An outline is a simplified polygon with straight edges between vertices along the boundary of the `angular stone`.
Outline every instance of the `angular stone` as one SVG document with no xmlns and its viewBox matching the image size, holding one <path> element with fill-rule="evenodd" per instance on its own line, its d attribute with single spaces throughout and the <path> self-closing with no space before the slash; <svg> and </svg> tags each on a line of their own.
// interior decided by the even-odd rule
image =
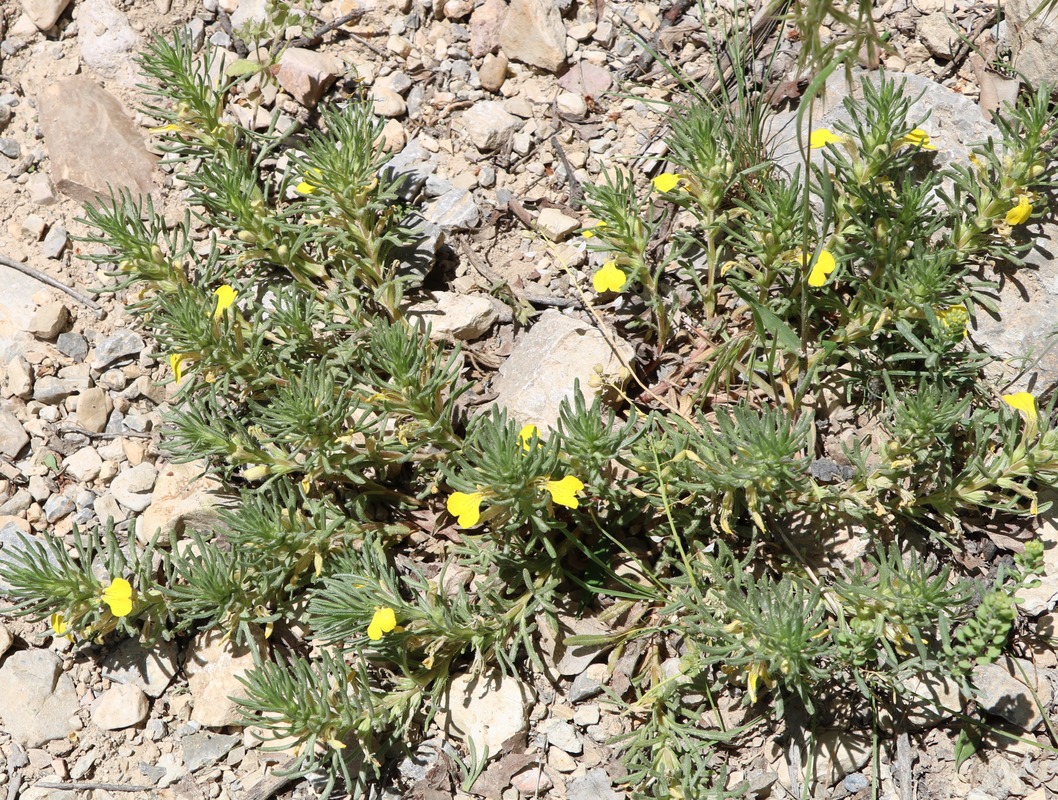
<svg viewBox="0 0 1058 800">
<path fill-rule="evenodd" d="M 92 363 L 92 369 L 102 370 L 111 364 L 122 359 L 138 355 L 145 348 L 145 343 L 142 337 L 134 331 L 120 328 L 97 345 Z"/>
<path fill-rule="evenodd" d="M 558 82 L 559 86 L 567 91 L 578 95 L 598 97 L 611 88 L 613 81 L 610 72 L 606 69 L 586 61 L 581 61 L 572 67 Z"/>
<path fill-rule="evenodd" d="M 511 785 L 522 795 L 528 797 L 538 797 L 547 792 L 554 785 L 552 780 L 548 775 L 546 771 L 539 767 L 532 767 L 519 773 L 512 778 Z"/>
<path fill-rule="evenodd" d="M 446 713 L 446 723 L 474 743 L 479 754 L 487 747 L 490 753 L 498 753 L 504 741 L 527 729 L 527 708 L 533 697 L 532 688 L 516 677 L 494 672 L 475 676 L 465 673 L 454 677 L 442 702 Z"/>
<path fill-rule="evenodd" d="M 574 678 L 569 693 L 569 701 L 574 704 L 601 694 L 609 675 L 607 666 L 603 664 L 591 664 L 581 673 Z"/>
<path fill-rule="evenodd" d="M 45 503 L 44 508 L 45 518 L 48 523 L 53 523 L 75 511 L 75 505 L 73 501 L 65 495 L 59 494 L 52 494 Z"/>
<path fill-rule="evenodd" d="M 50 228 L 42 243 L 41 249 L 46 258 L 55 260 L 60 259 L 62 254 L 68 243 L 68 235 L 64 226 L 56 224 Z"/>
<path fill-rule="evenodd" d="M 471 52 L 474 57 L 481 57 L 487 54 L 496 52 L 500 46 L 500 32 L 507 10 L 507 6 L 504 0 L 486 0 L 474 10 L 470 18 L 471 46 Z"/>
<path fill-rule="evenodd" d="M 478 295 L 462 295 L 450 292 L 436 292 L 431 295 L 431 299 L 411 306 L 407 312 L 410 317 L 430 325 L 430 338 L 436 340 L 452 338 L 469 341 L 479 338 L 485 334 L 498 319 L 498 313 L 492 303 L 485 297 Z"/>
<path fill-rule="evenodd" d="M 219 505 L 223 502 L 222 485 L 215 479 L 203 476 L 204 466 L 200 461 L 180 464 L 170 464 L 160 467 L 151 502 L 136 524 L 137 539 L 144 544 L 149 543 L 156 535 L 159 546 L 168 546 L 174 541 L 182 537 L 186 527 L 201 530 L 207 530 L 216 523 Z"/>
<path fill-rule="evenodd" d="M 183 751 L 185 764 L 190 773 L 216 762 L 242 741 L 242 737 L 233 735 L 219 735 L 206 732 L 198 732 L 181 737 L 180 743 Z"/>
<path fill-rule="evenodd" d="M 46 31 L 54 25 L 69 4 L 71 0 L 22 0 L 22 7 L 25 14 L 40 31 Z"/>
<path fill-rule="evenodd" d="M 23 356 L 17 356 L 9 362 L 7 370 L 7 387 L 13 396 L 23 399 L 28 399 L 32 396 L 34 375 L 33 371 Z"/>
<path fill-rule="evenodd" d="M 138 688 L 132 685 L 120 684 L 103 691 L 92 705 L 91 714 L 92 722 L 101 730 L 119 730 L 140 724 L 146 719 L 149 711 L 149 704 L 146 695 Z"/>
<path fill-rule="evenodd" d="M 26 330 L 39 339 L 52 340 L 63 330 L 70 320 L 69 310 L 65 304 L 59 301 L 53 301 L 39 306 L 34 313 Z"/>
<path fill-rule="evenodd" d="M 952 59 L 953 49 L 960 41 L 958 32 L 948 20 L 947 15 L 943 12 L 934 12 L 919 18 L 917 25 L 918 38 L 923 44 L 932 56 L 946 61 Z"/>
<path fill-rule="evenodd" d="M 555 73 L 566 63 L 566 32 L 556 0 L 512 0 L 500 30 L 500 45 L 508 58 Z"/>
<path fill-rule="evenodd" d="M 79 483 L 84 484 L 90 483 L 98 477 L 102 467 L 102 459 L 93 447 L 84 447 L 66 458 L 63 463 L 66 473 Z"/>
<path fill-rule="evenodd" d="M 47 650 L 25 650 L 9 655 L 0 671 L 0 717 L 4 722 L 5 732 L 25 747 L 36 748 L 49 741 L 67 738 L 75 729 L 79 700 L 72 678 L 62 671 L 61 661 L 57 655 Z"/>
<path fill-rule="evenodd" d="M 26 187 L 32 202 L 38 205 L 45 206 L 53 205 L 58 202 L 57 191 L 49 176 L 45 173 L 36 173 L 31 176 L 27 182 Z"/>
<path fill-rule="evenodd" d="M 493 150 L 503 146 L 523 123 L 518 118 L 506 111 L 501 103 L 496 101 L 485 101 L 477 103 L 463 113 L 460 123 L 474 145 L 481 151 Z"/>
<path fill-rule="evenodd" d="M 7 653 L 13 643 L 13 636 L 8 628 L 0 622 L 0 659 Z"/>
<path fill-rule="evenodd" d="M 1045 84 L 1053 85 L 1058 74 L 1058 7 L 1053 7 L 1043 13 L 1046 5 L 1037 0 L 1005 0 L 1003 7 L 1004 20 L 1015 35 L 1008 37 L 1013 51 L 1013 66 L 1034 87 L 1038 88 Z"/>
<path fill-rule="evenodd" d="M 188 686 L 193 699 L 191 720 L 207 727 L 221 727 L 242 724 L 244 718 L 232 697 L 244 697 L 245 688 L 238 679 L 254 667 L 254 658 L 250 649 L 222 641 L 223 634 L 214 630 L 199 635 L 192 645 L 185 668 L 188 678 Z M 263 654 L 267 652 L 267 643 L 260 631 L 255 631 L 257 646 Z"/>
<path fill-rule="evenodd" d="M 981 708 L 1024 730 L 1033 731 L 1044 723 L 1044 714 L 1050 706 L 1053 693 L 1051 677 L 1055 674 L 1053 670 L 1040 669 L 1027 660 L 1005 657 L 996 663 L 975 667 L 971 680 L 976 690 L 977 701 Z"/>
<path fill-rule="evenodd" d="M 302 48 L 287 48 L 281 55 L 275 77 L 279 84 L 301 105 L 311 107 L 317 103 L 325 90 L 335 81 L 342 69 L 342 64 L 330 55 Z"/>
<path fill-rule="evenodd" d="M 607 338 L 595 327 L 554 310 L 549 310 L 543 313 L 500 368 L 492 387 L 498 394 L 495 404 L 506 407 L 511 416 L 521 424 L 535 424 L 543 432 L 557 425 L 561 400 L 573 397 L 575 382 L 579 380 L 580 390 L 590 399 L 598 391 L 589 386 L 599 367 L 606 379 L 620 380 L 623 365 L 632 362 L 634 351 L 631 345 L 610 334 L 610 339 L 616 343 L 619 355 L 615 354 Z"/>
<path fill-rule="evenodd" d="M 150 505 L 152 498 L 152 489 L 156 482 L 157 474 L 155 467 L 148 463 L 141 463 L 131 469 L 121 473 L 112 481 L 110 489 L 113 495 L 124 507 L 134 512 L 141 512 Z"/>
<path fill-rule="evenodd" d="M 88 353 L 88 347 L 86 339 L 78 333 L 70 331 L 59 334 L 56 340 L 56 348 L 62 353 L 76 362 L 82 362 Z"/>
<path fill-rule="evenodd" d="M 10 459 L 14 460 L 29 442 L 30 438 L 16 416 L 8 410 L 0 410 L 0 453 Z"/>
<path fill-rule="evenodd" d="M 147 648 L 135 639 L 125 639 L 107 655 L 102 664 L 102 676 L 114 683 L 134 686 L 147 695 L 155 698 L 161 696 L 179 670 L 179 650 L 175 643 L 159 640 Z"/>
<path fill-rule="evenodd" d="M 375 114 L 388 119 L 402 117 L 406 112 L 407 108 L 405 100 L 398 94 L 391 90 L 381 90 L 376 86 L 372 93 L 373 106 Z"/>
<path fill-rule="evenodd" d="M 587 772 L 584 776 L 571 779 L 567 787 L 566 797 L 570 800 L 620 800 L 622 796 L 617 794 L 612 787 L 612 781 L 605 769 L 598 767 Z"/>
<path fill-rule="evenodd" d="M 537 226 L 550 238 L 555 241 L 561 241 L 567 238 L 572 233 L 581 227 L 581 223 L 577 218 L 568 216 L 553 208 L 544 208 L 540 212 L 536 221 Z"/>
<path fill-rule="evenodd" d="M 99 202 L 109 198 L 109 186 L 115 193 L 124 188 L 136 195 L 149 193 L 153 187 L 152 174 L 156 158 L 147 151 L 140 133 L 114 97 L 89 78 L 82 76 L 75 76 L 52 83 L 39 97 L 39 118 L 51 164 L 51 174 L 58 190 L 80 202 Z"/>
<path fill-rule="evenodd" d="M 423 213 L 426 219 L 445 230 L 462 230 L 475 227 L 480 219 L 480 211 L 473 198 L 472 194 L 466 189 L 452 189 L 425 207 Z"/>
<path fill-rule="evenodd" d="M 71 394 L 71 390 L 66 381 L 52 376 L 46 376 L 36 379 L 33 396 L 34 400 L 47 405 L 56 405 L 64 400 Z"/>
<path fill-rule="evenodd" d="M 583 744 L 577 735 L 575 728 L 568 722 L 557 719 L 547 719 L 538 724 L 536 728 L 538 734 L 537 745 L 543 747 L 545 742 L 549 745 L 557 747 L 572 755 L 580 755 L 584 749 Z"/>
<path fill-rule="evenodd" d="M 108 0 L 82 0 L 77 7 L 78 31 L 78 42 L 83 63 L 103 77 L 120 82 L 131 87 L 137 83 L 138 70 L 132 58 L 140 49 L 140 37 L 131 26 L 125 14 Z"/>
<path fill-rule="evenodd" d="M 86 430 L 99 434 L 105 430 L 110 413 L 113 409 L 113 402 L 105 390 L 97 386 L 83 390 L 78 397 L 76 416 L 77 424 Z"/>
</svg>

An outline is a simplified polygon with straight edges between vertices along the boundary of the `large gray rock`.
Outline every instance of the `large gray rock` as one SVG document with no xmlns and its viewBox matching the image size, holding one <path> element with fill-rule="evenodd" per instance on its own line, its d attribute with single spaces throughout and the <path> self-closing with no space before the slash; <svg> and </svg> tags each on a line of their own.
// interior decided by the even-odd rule
<svg viewBox="0 0 1058 800">
<path fill-rule="evenodd" d="M 521 424 L 534 424 L 542 431 L 556 427 L 562 399 L 573 397 L 575 382 L 579 381 L 581 391 L 590 397 L 597 392 L 590 385 L 599 367 L 606 380 L 620 380 L 622 367 L 633 359 L 634 351 L 631 345 L 610 333 L 609 338 L 592 325 L 552 310 L 543 313 L 500 368 L 492 387 L 498 394 L 496 404 L 505 407 L 511 416 Z M 611 347 L 610 340 L 616 344 L 617 352 Z"/>
<path fill-rule="evenodd" d="M 132 57 L 140 50 L 140 37 L 131 26 L 125 14 L 107 0 L 84 0 L 77 5 L 78 39 L 82 61 L 96 73 L 106 78 L 118 81 L 130 87 L 136 85 L 138 72 Z"/>
<path fill-rule="evenodd" d="M 67 738 L 77 727 L 76 715 L 79 708 L 79 699 L 72 679 L 62 672 L 61 662 L 57 655 L 47 650 L 26 650 L 9 655 L 0 672 L 0 717 L 3 721 L 5 732 L 25 747 L 36 748 L 49 741 Z"/>
<path fill-rule="evenodd" d="M 142 136 L 116 99 L 87 76 L 74 76 L 51 84 L 39 97 L 39 118 L 50 160 L 52 177 L 59 191 L 81 202 L 98 202 L 109 197 L 108 187 L 118 190 L 126 189 L 137 195 L 149 193 L 153 187 L 152 174 L 156 158 L 147 151 Z"/>
<path fill-rule="evenodd" d="M 1044 715 L 1050 706 L 1053 694 L 1052 679 L 1056 673 L 1052 670 L 1040 669 L 1027 660 L 1005 657 L 996 663 L 975 667 L 972 677 L 972 682 L 977 692 L 977 699 L 980 707 L 1022 729 L 1030 731 L 1040 727 L 1044 721 Z"/>
<path fill-rule="evenodd" d="M 555 73 L 566 63 L 566 32 L 556 0 L 512 0 L 500 30 L 500 45 L 508 58 Z"/>
</svg>

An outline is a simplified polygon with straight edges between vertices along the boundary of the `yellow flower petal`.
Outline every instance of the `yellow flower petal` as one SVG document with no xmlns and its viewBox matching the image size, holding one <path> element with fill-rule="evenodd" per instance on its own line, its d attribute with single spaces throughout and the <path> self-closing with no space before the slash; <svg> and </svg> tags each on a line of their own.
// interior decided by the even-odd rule
<svg viewBox="0 0 1058 800">
<path fill-rule="evenodd" d="M 368 635 L 371 640 L 376 641 L 382 638 L 383 634 L 394 630 L 396 626 L 396 621 L 395 612 L 392 608 L 386 607 L 376 607 L 372 620 L 368 628 Z"/>
<path fill-rule="evenodd" d="M 553 502 L 574 509 L 579 508 L 579 501 L 575 493 L 583 490 L 585 486 L 583 482 L 574 476 L 567 476 L 558 481 L 547 481 L 545 488 L 551 495 Z"/>
<path fill-rule="evenodd" d="M 534 436 L 536 437 L 538 446 L 540 437 L 539 429 L 534 424 L 526 424 L 521 430 L 519 434 L 519 441 L 523 450 L 528 452 L 531 448 L 530 443 Z"/>
<path fill-rule="evenodd" d="M 176 383 L 179 384 L 182 376 L 182 362 L 187 358 L 186 354 L 175 353 L 170 355 L 169 361 L 174 377 Z"/>
<path fill-rule="evenodd" d="M 965 338 L 968 334 L 968 328 L 969 314 L 964 305 L 956 305 L 948 308 L 940 309 L 934 309 L 939 321 L 949 333 L 956 337 Z"/>
<path fill-rule="evenodd" d="M 462 492 L 454 492 L 447 500 L 446 507 L 449 513 L 456 517 L 460 527 L 469 528 L 477 525 L 480 519 L 480 506 L 484 496 L 483 492 L 466 493 Z"/>
<path fill-rule="evenodd" d="M 218 319 L 226 309 L 233 305 L 237 294 L 236 290 L 230 285 L 226 284 L 217 288 L 214 293 L 217 299 L 217 305 L 213 315 L 213 319 Z"/>
<path fill-rule="evenodd" d="M 1026 195 L 1020 195 L 1017 204 L 1006 213 L 1005 220 L 1008 225 L 1015 226 L 1022 224 L 1028 220 L 1032 212 L 1032 205 Z"/>
<path fill-rule="evenodd" d="M 302 181 L 296 186 L 295 190 L 299 193 L 304 195 L 308 195 L 316 192 L 318 188 L 306 181 Z"/>
<path fill-rule="evenodd" d="M 1024 414 L 1029 421 L 1035 421 L 1037 418 L 1037 412 L 1035 398 L 1030 392 L 1020 392 L 1001 396 L 1002 400 L 1015 409 Z"/>
<path fill-rule="evenodd" d="M 841 143 L 845 141 L 845 137 L 834 133 L 830 130 L 826 128 L 822 128 L 814 130 L 810 133 L 809 144 L 810 149 L 819 149 L 831 144 Z"/>
<path fill-rule="evenodd" d="M 122 577 L 114 579 L 102 594 L 102 599 L 109 607 L 112 614 L 116 617 L 122 617 L 128 615 L 132 609 L 132 597 L 133 591 L 130 583 Z"/>
<path fill-rule="evenodd" d="M 932 145 L 929 134 L 921 128 L 915 128 L 899 140 L 897 144 L 906 144 L 929 150 L 937 150 L 936 146 Z"/>
<path fill-rule="evenodd" d="M 809 285 L 816 288 L 824 286 L 827 278 L 836 268 L 836 262 L 833 255 L 827 250 L 822 250 L 813 266 L 808 279 Z"/>
<path fill-rule="evenodd" d="M 604 221 L 600 221 L 592 228 L 588 228 L 582 231 L 581 234 L 584 238 L 593 238 L 596 234 L 595 232 L 596 230 L 608 227 L 607 223 Z"/>
<path fill-rule="evenodd" d="M 592 280 L 595 291 L 600 294 L 608 291 L 619 292 L 625 285 L 627 281 L 627 276 L 621 269 L 617 267 L 616 262 L 611 260 L 606 262 L 594 275 Z"/>
<path fill-rule="evenodd" d="M 67 634 L 68 627 L 61 613 L 55 613 L 51 615 L 50 621 L 52 630 L 57 636 L 63 636 Z"/>
<path fill-rule="evenodd" d="M 684 180 L 681 175 L 673 173 L 662 173 L 652 179 L 652 183 L 655 190 L 659 192 L 669 192 L 675 189 Z"/>
</svg>

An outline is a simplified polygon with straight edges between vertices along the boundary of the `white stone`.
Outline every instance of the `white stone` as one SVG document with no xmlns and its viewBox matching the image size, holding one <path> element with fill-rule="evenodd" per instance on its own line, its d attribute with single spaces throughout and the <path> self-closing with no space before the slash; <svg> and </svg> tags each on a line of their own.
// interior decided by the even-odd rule
<svg viewBox="0 0 1058 800">
<path fill-rule="evenodd" d="M 157 476 L 154 466 L 148 463 L 142 463 L 118 475 L 112 483 L 110 489 L 112 494 L 122 506 L 131 511 L 138 512 L 142 511 L 150 505 L 152 498 L 151 491 Z"/>
<path fill-rule="evenodd" d="M 136 686 L 118 684 L 103 692 L 93 703 L 91 711 L 92 722 L 101 730 L 118 730 L 139 724 L 145 720 L 149 711 L 149 704 L 146 695 Z"/>
<path fill-rule="evenodd" d="M 485 334 L 497 320 L 498 313 L 492 303 L 485 297 L 478 295 L 463 295 L 451 292 L 436 292 L 431 295 L 429 300 L 411 306 L 408 310 L 409 317 L 431 326 L 431 339 L 442 340 L 452 338 L 469 341 L 479 338 Z"/>
<path fill-rule="evenodd" d="M 0 717 L 3 721 L 5 732 L 25 747 L 36 748 L 49 741 L 66 738 L 76 729 L 79 700 L 71 677 L 63 672 L 61 662 L 57 655 L 47 650 L 21 650 L 8 656 L 0 669 Z"/>
<path fill-rule="evenodd" d="M 222 727 L 241 724 L 243 717 L 232 697 L 244 697 L 245 689 L 238 678 L 246 675 L 254 666 L 254 658 L 250 649 L 222 641 L 223 633 L 214 630 L 198 635 L 192 645 L 185 668 L 188 679 L 188 687 L 193 699 L 193 705 L 190 720 L 206 727 Z M 267 644 L 262 634 L 255 629 L 257 644 L 262 653 L 266 652 Z"/>
<path fill-rule="evenodd" d="M 136 526 L 137 540 L 147 545 L 156 535 L 158 545 L 167 546 L 182 537 L 186 527 L 204 530 L 215 524 L 217 520 L 218 506 L 223 502 L 222 485 L 215 479 L 203 476 L 204 465 L 201 461 L 181 464 L 167 464 L 159 469 L 150 504 L 138 520 Z"/>
<path fill-rule="evenodd" d="M 138 70 L 132 58 L 140 49 L 140 37 L 131 26 L 125 14 L 117 8 L 108 0 L 84 0 L 77 5 L 78 39 L 82 61 L 96 73 L 106 78 L 118 81 L 128 86 L 134 86 L 138 80 Z"/>
<path fill-rule="evenodd" d="M 103 461 L 95 449 L 91 447 L 84 447 L 66 458 L 63 463 L 67 473 L 79 483 L 85 484 L 91 482 L 97 478 L 101 470 Z"/>
<path fill-rule="evenodd" d="M 23 399 L 28 399 L 32 396 L 33 388 L 34 372 L 25 359 L 18 355 L 9 362 L 6 375 L 7 387 L 13 396 Z"/>
<path fill-rule="evenodd" d="M 539 214 L 535 224 L 550 238 L 555 241 L 561 241 L 565 239 L 572 233 L 581 227 L 581 223 L 577 218 L 566 215 L 554 208 L 544 208 Z"/>
<path fill-rule="evenodd" d="M 553 309 L 542 314 L 500 368 L 492 386 L 498 394 L 496 404 L 507 408 L 510 415 L 522 425 L 535 424 L 542 432 L 556 426 L 562 400 L 573 397 L 575 382 L 579 380 L 580 389 L 589 399 L 598 392 L 589 384 L 599 375 L 598 368 L 605 379 L 622 383 L 627 379 L 622 371 L 634 357 L 633 347 L 611 332 L 608 337 L 592 325 L 564 315 Z M 614 341 L 617 348 L 616 354 L 609 341 Z"/>
<path fill-rule="evenodd" d="M 588 109 L 585 99 L 579 94 L 566 91 L 559 94 L 556 100 L 556 104 L 559 112 L 568 116 L 580 119 L 584 118 L 587 114 Z"/>
<path fill-rule="evenodd" d="M 22 7 L 24 12 L 37 28 L 42 31 L 46 31 L 54 25 L 69 4 L 71 0 L 22 0 Z"/>
<path fill-rule="evenodd" d="M 517 118 L 506 111 L 501 103 L 496 101 L 484 101 L 476 104 L 464 112 L 460 120 L 461 126 L 475 146 L 482 151 L 493 150 L 503 146 L 523 123 Z"/>
<path fill-rule="evenodd" d="M 407 108 L 405 100 L 396 92 L 376 87 L 372 92 L 373 105 L 376 114 L 385 118 L 397 118 L 403 116 L 406 112 Z"/>
<path fill-rule="evenodd" d="M 498 672 L 474 676 L 466 673 L 455 676 L 443 700 L 446 722 L 457 732 L 474 742 L 478 753 L 482 753 L 487 746 L 489 753 L 498 753 L 503 743 L 511 737 L 527 729 L 527 708 L 533 697 L 532 688 L 514 676 L 505 676 Z"/>
</svg>

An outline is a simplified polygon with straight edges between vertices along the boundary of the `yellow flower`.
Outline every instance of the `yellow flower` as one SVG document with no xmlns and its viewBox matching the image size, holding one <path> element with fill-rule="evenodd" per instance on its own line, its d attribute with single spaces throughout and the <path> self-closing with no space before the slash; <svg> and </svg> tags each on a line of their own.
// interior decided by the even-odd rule
<svg viewBox="0 0 1058 800">
<path fill-rule="evenodd" d="M 592 238 L 596 235 L 595 231 L 604 228 L 609 227 L 605 221 L 600 221 L 593 228 L 589 228 L 582 231 L 581 234 L 584 238 Z"/>
<path fill-rule="evenodd" d="M 936 147 L 930 143 L 930 137 L 927 132 L 919 128 L 915 128 L 896 142 L 898 146 L 906 144 L 918 147 L 925 150 L 936 150 Z"/>
<path fill-rule="evenodd" d="M 540 433 L 536 425 L 530 424 L 526 424 L 521 430 L 519 434 L 519 441 L 523 450 L 528 452 L 531 448 L 530 443 L 534 436 L 537 438 L 537 446 L 539 446 Z"/>
<path fill-rule="evenodd" d="M 237 294 L 236 290 L 231 286 L 226 284 L 217 288 L 213 293 L 217 298 L 217 305 L 213 315 L 213 319 L 219 319 L 225 310 L 233 305 Z"/>
<path fill-rule="evenodd" d="M 131 612 L 133 604 L 132 599 L 133 591 L 129 582 L 123 578 L 114 578 L 110 585 L 102 593 L 102 599 L 109 607 L 112 614 L 116 617 L 126 616 Z"/>
<path fill-rule="evenodd" d="M 817 288 L 825 285 L 827 278 L 836 268 L 836 262 L 833 255 L 829 251 L 824 249 L 820 253 L 810 272 L 808 280 L 809 285 Z M 808 257 L 802 256 L 803 262 Z"/>
<path fill-rule="evenodd" d="M 965 338 L 968 334 L 967 326 L 968 326 L 969 315 L 964 305 L 956 305 L 948 308 L 940 309 L 934 309 L 939 321 L 946 330 L 953 335 L 960 338 Z"/>
<path fill-rule="evenodd" d="M 480 506 L 484 496 L 483 492 L 466 493 L 462 492 L 454 492 L 447 500 L 446 507 L 449 513 L 456 517 L 460 527 L 469 528 L 477 525 L 480 519 Z"/>
<path fill-rule="evenodd" d="M 1008 225 L 1015 226 L 1022 224 L 1028 220 L 1032 212 L 1032 205 L 1027 196 L 1023 194 L 1019 196 L 1017 204 L 1006 213 L 1005 220 Z"/>
<path fill-rule="evenodd" d="M 1025 415 L 1026 419 L 1030 422 L 1035 422 L 1037 418 L 1037 412 L 1035 398 L 1030 392 L 1020 392 L 1001 396 L 1002 400 L 1012 407 Z"/>
<path fill-rule="evenodd" d="M 55 613 L 51 615 L 50 621 L 52 630 L 57 636 L 63 636 L 67 635 L 68 627 L 61 613 Z"/>
<path fill-rule="evenodd" d="M 579 508 L 579 500 L 575 494 L 585 488 L 584 483 L 574 476 L 567 476 L 558 481 L 548 481 L 544 487 L 550 493 L 554 503 L 574 509 Z"/>
<path fill-rule="evenodd" d="M 299 194 L 308 195 L 316 192 L 319 187 L 311 182 L 306 178 L 301 181 L 296 187 L 295 189 Z M 309 168 L 308 172 L 318 177 L 321 175 L 321 171 L 316 168 Z"/>
<path fill-rule="evenodd" d="M 678 187 L 684 179 L 681 175 L 673 173 L 662 173 L 652 179 L 652 183 L 655 190 L 662 193 L 671 191 Z"/>
<path fill-rule="evenodd" d="M 830 130 L 826 128 L 822 128 L 814 130 L 810 133 L 809 144 L 810 149 L 819 149 L 831 144 L 837 144 L 845 141 L 845 137 L 834 133 Z"/>
<path fill-rule="evenodd" d="M 367 630 L 368 637 L 373 641 L 377 641 L 381 639 L 384 633 L 393 631 L 396 627 L 396 619 L 394 609 L 387 607 L 376 607 L 372 620 Z"/>
<path fill-rule="evenodd" d="M 182 375 L 182 362 L 189 357 L 187 354 L 174 353 L 170 355 L 169 362 L 174 375 L 175 382 L 179 385 Z"/>
<path fill-rule="evenodd" d="M 762 681 L 766 688 L 771 688 L 776 682 L 772 679 L 766 664 L 762 662 L 753 662 L 749 667 L 747 675 L 747 687 L 751 705 L 757 703 L 757 683 Z"/>
<path fill-rule="evenodd" d="M 609 291 L 618 292 L 624 287 L 627 281 L 627 276 L 621 269 L 617 267 L 616 262 L 611 260 L 606 262 L 594 275 L 592 280 L 595 291 L 600 294 Z"/>
</svg>

